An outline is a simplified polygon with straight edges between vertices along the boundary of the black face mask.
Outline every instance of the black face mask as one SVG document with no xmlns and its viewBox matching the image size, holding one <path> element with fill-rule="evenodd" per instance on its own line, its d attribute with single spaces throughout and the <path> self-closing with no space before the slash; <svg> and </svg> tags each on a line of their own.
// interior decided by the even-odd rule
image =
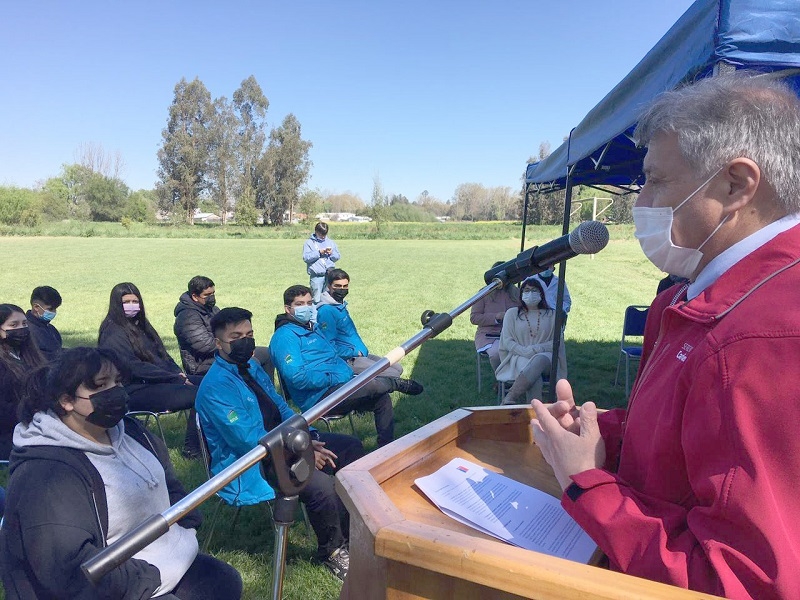
<svg viewBox="0 0 800 600">
<path fill-rule="evenodd" d="M 127 412 L 128 395 L 124 388 L 120 386 L 115 386 L 106 390 L 89 395 L 94 411 L 86 417 L 86 422 L 96 425 L 105 429 L 109 429 L 117 425 Z"/>
<path fill-rule="evenodd" d="M 333 289 L 330 294 L 338 303 L 342 303 L 347 295 L 348 295 L 349 291 L 348 289 Z"/>
<path fill-rule="evenodd" d="M 251 337 L 243 337 L 230 342 L 230 351 L 228 357 L 231 362 L 238 364 L 246 364 L 253 355 L 255 347 L 255 340 Z"/>
<path fill-rule="evenodd" d="M 30 330 L 24 327 L 5 331 L 6 335 L 6 340 L 9 345 L 18 350 L 24 342 L 30 337 Z"/>
<path fill-rule="evenodd" d="M 205 307 L 209 309 L 212 309 L 216 304 L 216 300 L 215 295 L 211 294 L 213 295 L 208 296 L 205 301 Z"/>
</svg>

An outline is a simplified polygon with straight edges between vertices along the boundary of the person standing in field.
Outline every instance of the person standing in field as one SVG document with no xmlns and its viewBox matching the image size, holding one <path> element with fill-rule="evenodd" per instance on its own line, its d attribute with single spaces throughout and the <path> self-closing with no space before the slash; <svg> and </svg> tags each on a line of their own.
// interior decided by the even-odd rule
<svg viewBox="0 0 800 600">
<path fill-rule="evenodd" d="M 328 224 L 323 222 L 318 222 L 315 227 L 314 232 L 304 244 L 303 253 L 303 259 L 307 266 L 307 271 L 309 275 L 313 304 L 320 303 L 320 297 L 325 286 L 325 278 L 327 270 L 334 267 L 334 263 L 340 259 L 340 254 L 336 243 L 328 237 Z"/>
</svg>

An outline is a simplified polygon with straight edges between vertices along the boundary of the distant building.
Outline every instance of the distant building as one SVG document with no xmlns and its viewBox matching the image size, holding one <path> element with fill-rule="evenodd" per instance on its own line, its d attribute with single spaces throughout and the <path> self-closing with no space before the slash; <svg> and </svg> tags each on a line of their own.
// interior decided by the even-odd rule
<svg viewBox="0 0 800 600">
<path fill-rule="evenodd" d="M 332 212 L 328 213 L 320 213 L 315 216 L 316 219 L 321 221 L 342 222 L 368 222 L 372 220 L 371 218 L 364 216 L 360 216 L 350 212 Z"/>
</svg>

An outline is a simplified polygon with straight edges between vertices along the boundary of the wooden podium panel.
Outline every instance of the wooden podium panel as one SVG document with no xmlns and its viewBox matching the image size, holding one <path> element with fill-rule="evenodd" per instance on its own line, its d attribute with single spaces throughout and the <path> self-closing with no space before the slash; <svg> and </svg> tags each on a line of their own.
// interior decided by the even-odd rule
<svg viewBox="0 0 800 600">
<path fill-rule="evenodd" d="M 561 498 L 561 488 L 532 439 L 529 423 L 534 411 L 525 406 L 458 409 L 351 464 L 337 473 L 337 490 L 350 513 L 350 570 L 340 596 L 347 600 L 375 600 L 448 599 L 469 600 L 508 599 L 569 600 L 698 599 L 714 597 L 511 546 L 446 516 L 413 484 L 415 479 L 432 473 L 458 456 Z"/>
</svg>

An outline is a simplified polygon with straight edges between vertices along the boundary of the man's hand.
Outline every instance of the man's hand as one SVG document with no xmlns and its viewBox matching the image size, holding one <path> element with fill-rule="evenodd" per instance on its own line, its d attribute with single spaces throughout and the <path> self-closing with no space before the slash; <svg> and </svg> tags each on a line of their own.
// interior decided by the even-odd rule
<svg viewBox="0 0 800 600">
<path fill-rule="evenodd" d="M 315 456 L 315 465 L 318 470 L 322 470 L 326 465 L 330 465 L 333 468 L 337 468 L 334 460 L 338 458 L 333 452 L 325 448 L 325 444 L 324 442 L 312 440 L 312 444 L 314 448 Z"/>
<path fill-rule="evenodd" d="M 563 490 L 571 484 L 570 476 L 594 468 L 602 467 L 605 462 L 605 446 L 599 431 L 596 406 L 590 401 L 581 406 L 578 419 L 566 418 L 570 413 L 563 413 L 564 405 L 557 407 L 562 401 L 567 405 L 569 400 L 565 399 L 548 406 L 535 399 L 532 404 L 538 418 L 531 420 L 532 431 L 536 443 L 540 448 L 545 459 L 553 468 L 557 479 Z M 565 427 L 563 421 L 571 420 L 569 427 Z M 561 414 L 561 422 L 552 412 Z M 570 430 L 578 428 L 577 433 Z"/>
</svg>

